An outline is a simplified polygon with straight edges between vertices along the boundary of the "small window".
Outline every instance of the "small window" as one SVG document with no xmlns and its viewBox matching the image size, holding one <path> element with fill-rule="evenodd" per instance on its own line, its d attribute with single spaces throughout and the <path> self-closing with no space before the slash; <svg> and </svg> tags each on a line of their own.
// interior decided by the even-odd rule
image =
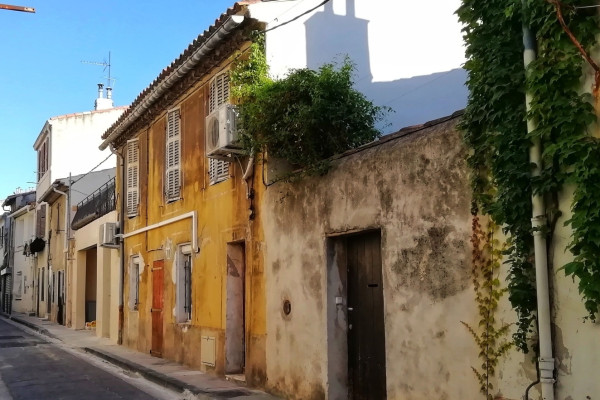
<svg viewBox="0 0 600 400">
<path fill-rule="evenodd" d="M 177 293 L 176 306 L 176 318 L 178 323 L 182 323 L 191 321 L 192 315 L 192 253 L 190 244 L 180 245 L 178 249 L 177 274 L 177 284 L 176 289 Z"/>
<path fill-rule="evenodd" d="M 129 308 L 133 311 L 138 310 L 139 300 L 139 289 L 140 271 L 141 257 L 135 256 L 131 258 L 129 273 L 130 277 L 129 304 Z"/>
<path fill-rule="evenodd" d="M 126 201 L 127 217 L 134 217 L 138 214 L 139 194 L 139 143 L 137 139 L 127 141 L 127 178 L 126 176 L 127 184 Z"/>
<path fill-rule="evenodd" d="M 165 173 L 165 197 L 167 202 L 175 201 L 180 199 L 181 187 L 181 176 L 180 159 L 181 155 L 180 130 L 180 111 L 178 109 L 167 112 L 166 144 Z"/>
<path fill-rule="evenodd" d="M 228 179 L 229 177 L 229 162 L 212 158 L 209 158 L 209 172 L 210 184 L 213 185 Z"/>
</svg>

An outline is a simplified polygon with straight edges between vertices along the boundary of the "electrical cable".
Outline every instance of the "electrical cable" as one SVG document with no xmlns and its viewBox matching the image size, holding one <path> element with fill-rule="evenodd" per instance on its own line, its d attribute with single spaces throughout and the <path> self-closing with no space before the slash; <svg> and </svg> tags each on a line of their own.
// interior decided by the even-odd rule
<svg viewBox="0 0 600 400">
<path fill-rule="evenodd" d="M 76 183 L 80 180 L 82 179 L 89 174 L 94 171 L 110 158 L 113 154 L 111 152 L 107 157 L 89 171 L 82 175 L 76 180 L 72 182 L 71 181 L 69 186 L 70 186 Z"/>
<path fill-rule="evenodd" d="M 268 29 L 264 30 L 264 33 L 268 32 L 288 24 L 315 10 L 320 7 L 329 2 L 331 0 L 325 0 L 316 6 L 306 11 L 287 21 L 275 26 Z"/>
</svg>

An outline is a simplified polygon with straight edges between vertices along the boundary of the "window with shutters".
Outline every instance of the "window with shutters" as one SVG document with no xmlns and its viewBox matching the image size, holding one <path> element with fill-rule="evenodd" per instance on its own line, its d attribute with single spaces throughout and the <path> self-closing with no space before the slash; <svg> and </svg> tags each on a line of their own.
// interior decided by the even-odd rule
<svg viewBox="0 0 600 400">
<path fill-rule="evenodd" d="M 229 162 L 212 158 L 209 158 L 209 172 L 208 170 L 211 185 L 221 182 L 229 178 Z"/>
<path fill-rule="evenodd" d="M 46 204 L 42 204 L 37 211 L 36 222 L 36 237 L 41 238 L 45 238 L 46 218 Z"/>
<path fill-rule="evenodd" d="M 127 153 L 126 157 L 127 161 L 127 174 L 126 178 L 127 182 L 126 197 L 126 208 L 128 217 L 134 217 L 138 214 L 139 194 L 139 143 L 138 139 L 134 139 L 127 142 Z"/>
<path fill-rule="evenodd" d="M 46 172 L 48 168 L 48 139 L 46 138 L 38 150 L 38 172 L 37 170 L 38 181 L 43 177 Z"/>
<path fill-rule="evenodd" d="M 209 113 L 211 113 L 217 109 L 220 106 L 224 104 L 229 103 L 229 72 L 224 72 L 214 77 L 210 84 L 209 103 Z"/>
<path fill-rule="evenodd" d="M 134 256 L 130 258 L 129 275 L 129 306 L 130 310 L 134 311 L 138 310 L 139 300 L 139 292 L 140 270 L 140 266 L 142 263 L 142 259 L 138 256 Z"/>
<path fill-rule="evenodd" d="M 180 112 L 178 109 L 167 112 L 166 144 L 165 175 L 165 197 L 167 202 L 175 201 L 180 199 L 181 187 L 181 176 L 180 159 L 181 155 Z"/>
<path fill-rule="evenodd" d="M 176 319 L 178 323 L 183 323 L 191 321 L 192 315 L 192 253 L 191 244 L 184 244 L 179 246 L 178 247 L 177 261 L 176 302 Z"/>
<path fill-rule="evenodd" d="M 209 104 L 209 113 L 211 113 L 220 107 L 221 105 L 229 103 L 229 72 L 227 71 L 216 76 L 210 83 Z M 209 158 L 209 167 L 208 172 L 211 185 L 221 182 L 229 178 L 229 162 L 217 159 Z"/>
</svg>

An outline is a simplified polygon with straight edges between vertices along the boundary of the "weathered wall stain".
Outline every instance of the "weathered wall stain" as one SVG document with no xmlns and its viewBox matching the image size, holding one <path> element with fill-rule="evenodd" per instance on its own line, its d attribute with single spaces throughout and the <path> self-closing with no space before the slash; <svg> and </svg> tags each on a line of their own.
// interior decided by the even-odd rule
<svg viewBox="0 0 600 400">
<path fill-rule="evenodd" d="M 460 136 L 455 128 L 456 118 L 396 139 L 377 143 L 335 160 L 330 171 L 325 176 L 308 178 L 293 183 L 277 182 L 265 191 L 262 209 L 274 211 L 264 221 L 265 240 L 268 246 L 266 265 L 267 315 L 271 316 L 267 322 L 267 387 L 289 399 L 347 398 L 347 360 L 345 304 L 335 305 L 336 296 L 345 301 L 344 269 L 334 249 L 343 242 L 343 235 L 374 229 L 381 232 L 381 258 L 383 275 L 386 355 L 388 398 L 435 399 L 476 398 L 479 390 L 469 368 L 477 359 L 476 349 L 459 321 L 472 319 L 477 314 L 470 287 L 470 191 Z M 286 317 L 281 310 L 284 297 L 291 301 L 292 313 Z M 428 383 L 432 376 L 439 376 L 443 381 L 432 385 Z"/>
<path fill-rule="evenodd" d="M 400 286 L 415 287 L 420 289 L 435 299 L 442 299 L 466 289 L 470 283 L 470 275 L 467 267 L 469 262 L 468 260 L 467 245 L 464 240 L 452 237 L 453 226 L 435 226 L 428 229 L 426 233 L 415 238 L 415 246 L 401 249 L 397 254 L 397 258 L 392 267 L 392 271 L 398 274 L 397 281 Z"/>
</svg>

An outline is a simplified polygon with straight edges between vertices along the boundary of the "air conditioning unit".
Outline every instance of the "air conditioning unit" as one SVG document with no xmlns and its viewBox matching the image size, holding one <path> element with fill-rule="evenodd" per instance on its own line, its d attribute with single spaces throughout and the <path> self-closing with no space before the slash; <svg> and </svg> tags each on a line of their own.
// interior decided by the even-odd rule
<svg viewBox="0 0 600 400">
<path fill-rule="evenodd" d="M 223 104 L 209 115 L 206 119 L 206 128 L 205 132 L 206 142 L 206 154 L 208 158 L 225 159 L 230 158 L 233 154 L 242 152 L 238 142 L 237 129 L 237 121 L 238 115 L 236 107 L 230 104 Z"/>
<path fill-rule="evenodd" d="M 99 234 L 99 239 L 101 247 L 118 248 L 118 240 L 116 236 L 117 230 L 117 224 L 113 222 L 108 222 L 100 225 Z"/>
</svg>

